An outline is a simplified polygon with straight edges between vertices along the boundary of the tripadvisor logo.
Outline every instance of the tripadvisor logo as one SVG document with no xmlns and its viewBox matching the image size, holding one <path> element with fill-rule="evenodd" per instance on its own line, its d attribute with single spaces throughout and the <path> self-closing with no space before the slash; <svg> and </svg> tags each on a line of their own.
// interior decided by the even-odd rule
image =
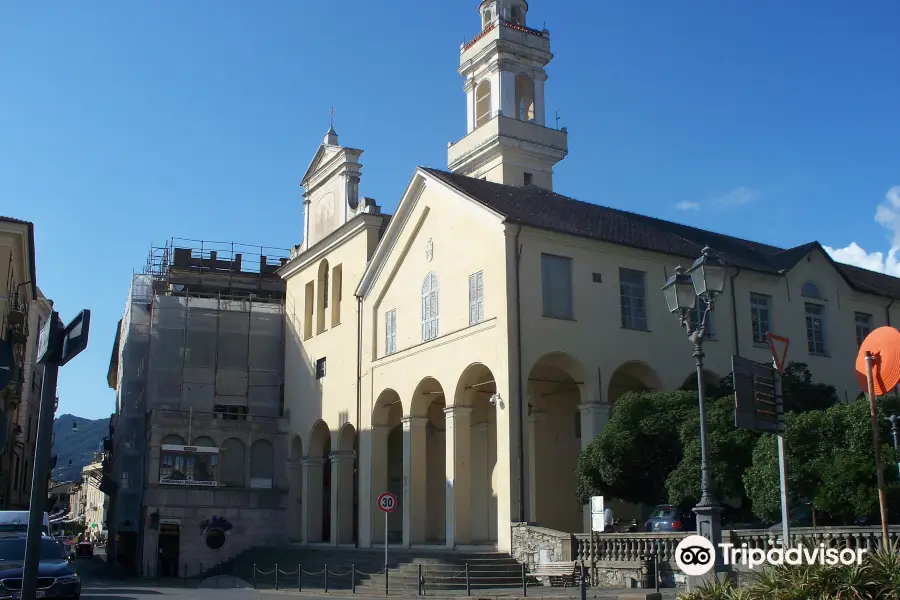
<svg viewBox="0 0 900 600">
<path fill-rule="evenodd" d="M 749 548 L 746 543 L 739 546 L 723 542 L 719 547 L 723 565 L 740 565 L 752 569 L 764 565 L 780 566 L 786 565 L 860 565 L 866 549 L 847 549 L 827 548 L 824 543 L 816 547 L 808 547 L 801 545 L 786 549 L 775 547 L 766 550 L 759 548 Z M 701 576 L 713 569 L 716 557 L 716 549 L 710 540 L 700 535 L 690 535 L 681 540 L 675 550 L 675 561 L 680 570 L 690 576 Z"/>
</svg>

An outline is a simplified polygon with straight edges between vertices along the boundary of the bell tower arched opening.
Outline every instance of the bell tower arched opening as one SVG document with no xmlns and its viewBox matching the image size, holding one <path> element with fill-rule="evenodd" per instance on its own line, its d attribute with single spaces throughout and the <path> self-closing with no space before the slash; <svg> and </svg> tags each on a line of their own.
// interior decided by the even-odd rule
<svg viewBox="0 0 900 600">
<path fill-rule="evenodd" d="M 476 128 L 480 127 L 491 120 L 492 106 L 492 95 L 491 82 L 486 79 L 477 84 L 475 93 L 476 97 L 475 104 L 475 112 L 476 116 L 475 123 Z"/>
<path fill-rule="evenodd" d="M 517 118 L 522 121 L 533 122 L 535 117 L 534 94 L 534 82 L 527 74 L 521 73 L 516 76 L 515 84 L 516 96 Z"/>
</svg>

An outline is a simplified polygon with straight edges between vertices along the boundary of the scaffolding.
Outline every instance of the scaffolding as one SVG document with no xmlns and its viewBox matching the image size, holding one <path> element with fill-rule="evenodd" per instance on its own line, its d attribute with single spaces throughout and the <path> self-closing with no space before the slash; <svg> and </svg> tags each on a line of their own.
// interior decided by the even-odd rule
<svg viewBox="0 0 900 600">
<path fill-rule="evenodd" d="M 241 415 L 275 417 L 283 416 L 284 328 L 285 283 L 275 271 L 286 262 L 289 251 L 263 247 L 172 238 L 164 245 L 151 248 L 143 273 L 133 276 L 120 331 L 114 477 L 120 482 L 116 519 L 119 531 L 139 531 L 142 518 L 142 493 L 146 480 L 146 450 L 151 410 L 160 409 L 223 414 L 232 419 L 244 419 Z"/>
</svg>

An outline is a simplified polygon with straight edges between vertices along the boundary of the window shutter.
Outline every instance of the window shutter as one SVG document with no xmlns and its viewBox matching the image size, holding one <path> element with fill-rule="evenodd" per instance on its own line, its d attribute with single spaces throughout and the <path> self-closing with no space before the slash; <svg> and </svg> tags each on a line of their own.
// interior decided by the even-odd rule
<svg viewBox="0 0 900 600">
<path fill-rule="evenodd" d="M 479 272 L 477 275 L 476 304 L 476 317 L 478 323 L 484 320 L 484 303 L 483 280 L 483 272 Z"/>
</svg>

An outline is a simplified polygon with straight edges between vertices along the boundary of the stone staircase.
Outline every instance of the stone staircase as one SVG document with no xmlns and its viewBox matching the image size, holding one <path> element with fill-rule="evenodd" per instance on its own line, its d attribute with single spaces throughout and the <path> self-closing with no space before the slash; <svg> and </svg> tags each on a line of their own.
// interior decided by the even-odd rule
<svg viewBox="0 0 900 600">
<path fill-rule="evenodd" d="M 315 548 L 288 546 L 253 548 L 216 567 L 205 572 L 204 576 L 233 575 L 256 585 L 260 589 L 280 589 L 325 590 L 327 569 L 327 590 L 352 590 L 354 581 L 357 593 L 365 595 L 384 595 L 386 589 L 391 593 L 417 594 L 420 569 L 426 592 L 437 590 L 465 593 L 467 589 L 474 590 L 497 589 L 521 589 L 523 584 L 523 566 L 507 553 L 410 549 L 389 549 L 387 582 L 385 582 L 383 549 Z M 298 579 L 298 569 L 302 569 L 302 574 Z M 277 583 L 275 575 L 276 565 L 278 572 Z"/>
</svg>

